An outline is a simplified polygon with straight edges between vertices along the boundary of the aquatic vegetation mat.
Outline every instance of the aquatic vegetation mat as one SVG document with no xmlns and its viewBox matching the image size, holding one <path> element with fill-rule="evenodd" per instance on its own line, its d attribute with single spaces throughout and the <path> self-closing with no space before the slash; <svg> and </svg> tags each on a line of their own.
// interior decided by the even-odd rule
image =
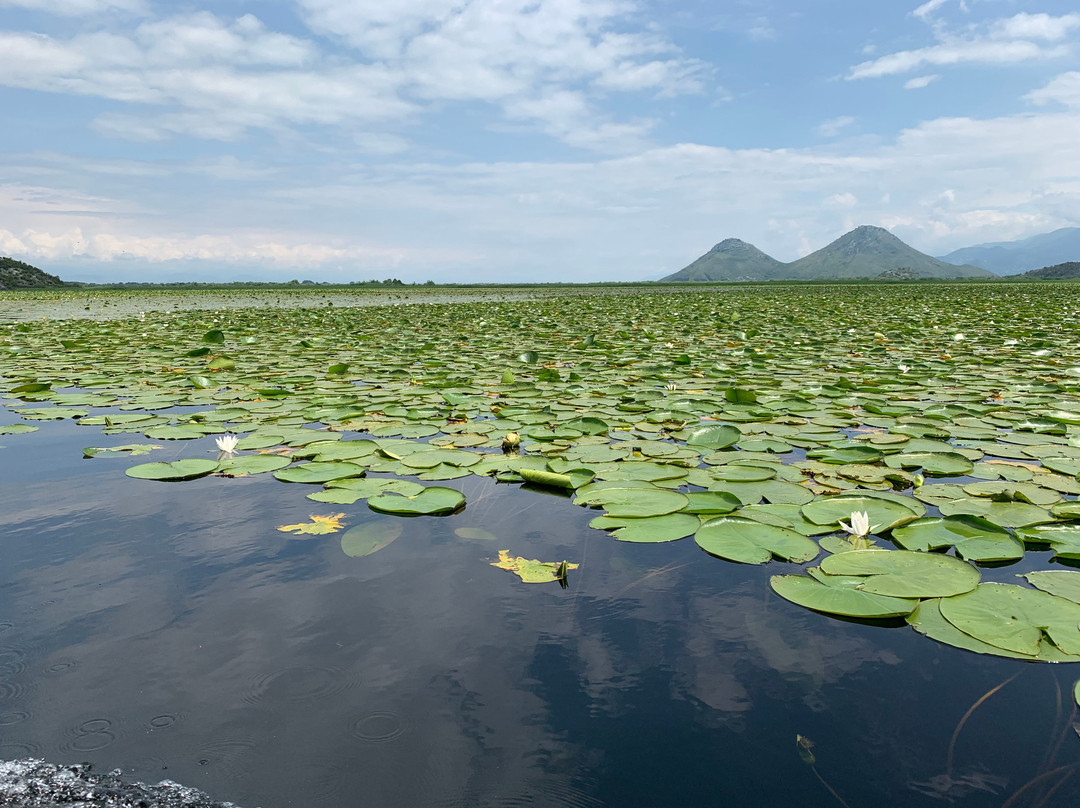
<svg viewBox="0 0 1080 808">
<path fill-rule="evenodd" d="M 1035 661 L 1080 661 L 1080 571 L 1046 568 L 1017 579 L 1003 566 L 1020 561 L 1067 566 L 1080 560 L 1080 340 L 1075 327 L 1075 293 L 1069 284 L 761 286 L 626 295 L 595 290 L 500 301 L 345 307 L 322 295 L 318 308 L 232 306 L 224 292 L 217 310 L 157 311 L 109 320 L 3 320 L 19 297 L 0 298 L 0 388 L 12 422 L 0 425 L 4 441 L 34 441 L 50 427 L 37 422 L 68 420 L 97 429 L 85 455 L 103 475 L 125 463 L 132 487 L 259 475 L 295 486 L 316 502 L 365 509 L 278 528 L 300 536 L 339 532 L 343 553 L 360 559 L 390 545 L 401 533 L 395 517 L 460 518 L 468 499 L 452 481 L 481 475 L 547 495 L 543 506 L 596 509 L 591 526 L 629 544 L 693 540 L 707 557 L 747 564 L 782 564 L 795 571 L 771 578 L 776 594 L 811 610 L 857 619 L 902 619 L 932 639 L 972 651 Z M 531 581 L 562 581 L 577 562 L 538 562 L 517 546 L 488 561 Z M 497 538 L 464 525 L 453 530 L 458 539 L 490 542 Z"/>
</svg>

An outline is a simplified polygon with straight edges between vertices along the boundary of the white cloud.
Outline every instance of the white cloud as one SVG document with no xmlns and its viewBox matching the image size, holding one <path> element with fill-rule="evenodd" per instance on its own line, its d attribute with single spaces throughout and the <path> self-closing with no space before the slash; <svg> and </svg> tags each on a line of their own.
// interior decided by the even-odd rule
<svg viewBox="0 0 1080 808">
<path fill-rule="evenodd" d="M 817 128 L 818 134 L 824 137 L 834 137 L 839 134 L 842 130 L 853 124 L 857 119 L 851 116 L 840 116 L 822 122 Z"/>
<path fill-rule="evenodd" d="M 904 89 L 921 89 L 936 81 L 940 78 L 940 74 L 930 74 L 912 78 L 905 82 Z"/>
<path fill-rule="evenodd" d="M 949 0 L 929 0 L 912 11 L 913 15 L 921 19 L 926 19 L 935 11 Z"/>
<path fill-rule="evenodd" d="M 7 6 L 43 12 L 61 16 L 82 16 L 106 13 L 116 11 L 138 13 L 143 13 L 147 10 L 145 0 L 0 0 L 0 8 Z"/>
<path fill-rule="evenodd" d="M 1022 14 L 997 20 L 981 26 L 967 28 L 961 35 L 950 33 L 944 26 L 934 25 L 934 34 L 939 43 L 925 47 L 895 52 L 853 66 L 846 77 L 850 80 L 880 77 L 905 73 L 928 66 L 950 66 L 962 64 L 1003 65 L 1065 57 L 1072 51 L 1068 44 L 1049 45 L 1063 41 L 1071 31 L 1080 27 L 1080 14 L 1069 14 L 1056 17 L 1045 14 Z M 924 18 L 938 6 L 932 0 L 914 12 Z M 918 11 L 931 7 L 922 15 Z"/>
<path fill-rule="evenodd" d="M 94 124 L 99 134 L 145 141 L 181 134 L 208 139 L 236 139 L 252 128 L 275 128 L 322 124 L 363 127 L 367 136 L 400 147 L 405 141 L 381 131 L 379 123 L 408 124 L 449 102 L 482 102 L 493 105 L 508 121 L 528 121 L 549 135 L 585 148 L 624 150 L 637 145 L 653 124 L 648 120 L 616 121 L 603 111 L 603 99 L 613 93 L 645 93 L 662 97 L 703 91 L 710 70 L 704 63 L 684 57 L 672 44 L 654 31 L 626 29 L 634 5 L 614 0 L 402 0 L 398 2 L 303 0 L 301 6 L 313 30 L 340 39 L 355 52 L 348 57 L 323 53 L 314 41 L 270 31 L 252 14 L 229 21 L 204 11 L 144 22 L 129 33 L 93 32 L 62 38 L 19 32 L 0 32 L 0 84 L 34 90 L 96 97 L 129 103 L 129 107 L 104 113 Z M 157 111 L 133 105 L 154 105 Z"/>
<path fill-rule="evenodd" d="M 1040 39 L 1051 41 L 1059 41 L 1064 39 L 1074 30 L 1080 27 L 1080 12 L 1055 17 L 1044 13 L 1034 14 L 1020 13 L 1010 18 L 997 21 L 991 26 L 990 35 L 997 38 Z"/>
<path fill-rule="evenodd" d="M 1050 103 L 1060 103 L 1069 107 L 1080 108 L 1080 71 L 1071 71 L 1059 75 L 1053 79 L 1044 87 L 1031 92 L 1024 97 L 1036 105 L 1044 105 Z"/>
</svg>

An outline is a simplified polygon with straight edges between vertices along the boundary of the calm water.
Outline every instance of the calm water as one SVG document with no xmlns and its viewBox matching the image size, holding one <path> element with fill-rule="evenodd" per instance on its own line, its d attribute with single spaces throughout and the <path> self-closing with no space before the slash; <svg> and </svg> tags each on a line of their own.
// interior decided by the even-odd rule
<svg viewBox="0 0 1080 808">
<path fill-rule="evenodd" d="M 380 519 L 363 504 L 330 507 L 304 499 L 315 488 L 256 477 L 165 484 L 127 479 L 122 472 L 147 457 L 81 459 L 81 448 L 142 440 L 67 423 L 42 423 L 40 432 L 0 438 L 0 758 L 39 756 L 53 762 L 88 762 L 150 782 L 171 778 L 250 808 L 373 806 L 841 806 L 817 774 L 850 806 L 998 806 L 1039 773 L 1080 763 L 1080 740 L 1071 726 L 1073 669 L 986 658 L 939 645 L 905 628 L 861 625 L 813 614 L 771 595 L 767 578 L 786 566 L 744 567 L 709 558 L 689 539 L 666 545 L 621 544 L 586 525 L 594 514 L 567 501 L 475 478 L 447 483 L 468 493 L 468 509 L 455 517 L 408 519 L 401 539 L 366 559 L 345 556 L 338 535 L 293 537 L 274 528 L 343 510 L 347 527 Z M 581 562 L 566 588 L 527 585 L 487 564 L 504 547 L 516 555 Z M 1072 806 L 1080 803 L 1080 775 L 1050 795 L 1057 773 L 1028 788 L 1010 806 Z M 208 440 L 168 443 L 148 459 L 212 456 Z M 956 724 L 976 699 L 1016 673 L 1017 677 L 975 711 L 948 754 Z M 796 732 L 815 741 L 816 769 L 799 759 Z M 484 527 L 498 542 L 459 540 L 456 527 Z M 0 409 L 0 424 L 18 420 Z"/>
</svg>

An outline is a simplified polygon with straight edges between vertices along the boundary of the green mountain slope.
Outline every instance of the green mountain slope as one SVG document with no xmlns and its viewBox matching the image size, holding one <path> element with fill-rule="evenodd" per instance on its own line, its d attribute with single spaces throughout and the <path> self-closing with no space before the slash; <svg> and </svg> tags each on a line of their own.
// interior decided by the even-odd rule
<svg viewBox="0 0 1080 808">
<path fill-rule="evenodd" d="M 666 281 L 723 281 L 768 280 L 784 277 L 786 265 L 764 253 L 752 245 L 739 239 L 729 238 L 716 245 L 708 252 L 681 270 L 662 279 Z"/>
<path fill-rule="evenodd" d="M 56 276 L 47 273 L 29 264 L 7 257 L 0 256 L 0 289 L 32 288 L 65 286 L 66 284 Z"/>
<path fill-rule="evenodd" d="M 1022 273 L 1021 278 L 1042 279 L 1080 279 L 1080 262 L 1073 261 L 1045 267 L 1038 269 L 1032 270 Z"/>
<path fill-rule="evenodd" d="M 813 279 L 871 278 L 889 270 L 906 269 L 928 278 L 974 277 L 995 277 L 992 272 L 970 265 L 956 266 L 917 251 L 883 228 L 871 226 L 860 226 L 821 249 L 787 265 L 792 278 L 808 280 Z"/>
<path fill-rule="evenodd" d="M 683 269 L 661 279 L 665 281 L 746 281 L 872 278 L 923 278 L 996 277 L 993 273 L 975 266 L 950 264 L 917 251 L 883 228 L 871 226 L 860 226 L 821 249 L 791 263 L 780 262 L 747 243 L 737 239 L 727 239 Z"/>
</svg>

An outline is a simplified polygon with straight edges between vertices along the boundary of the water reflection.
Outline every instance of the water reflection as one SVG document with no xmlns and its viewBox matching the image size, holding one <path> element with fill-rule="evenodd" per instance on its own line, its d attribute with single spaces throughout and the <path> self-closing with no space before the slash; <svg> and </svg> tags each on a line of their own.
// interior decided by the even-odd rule
<svg viewBox="0 0 1080 808">
<path fill-rule="evenodd" d="M 849 805 L 998 805 L 1030 779 L 1080 760 L 1069 724 L 1070 671 L 985 658 L 935 644 L 913 632 L 841 622 L 808 612 L 772 596 L 766 580 L 776 569 L 735 566 L 708 558 L 688 539 L 668 545 L 621 544 L 586 526 L 591 514 L 568 503 L 470 477 L 448 483 L 466 492 L 471 505 L 457 517 L 406 519 L 403 537 L 371 556 L 350 559 L 335 536 L 293 536 L 274 528 L 343 509 L 347 527 L 384 518 L 363 506 L 322 506 L 304 499 L 313 488 L 254 477 L 165 484 L 126 479 L 122 470 L 140 458 L 79 459 L 82 444 L 123 440 L 64 425 L 44 424 L 42 433 L 5 440 L 0 507 L 4 563 L 0 575 L 0 754 L 117 767 L 152 783 L 167 776 L 246 806 L 675 806 L 728 804 L 834 806 L 838 803 L 795 752 L 796 732 L 815 740 L 816 770 Z M 525 585 L 487 563 L 503 548 L 524 556 L 580 562 L 567 588 Z M 1020 675 L 971 715 L 948 756 L 951 735 L 966 710 L 987 691 L 1018 671 Z M 1035 805 L 1058 780 L 1058 774 L 1026 791 L 1014 805 Z M 1045 806 L 1074 804 L 1080 793 L 1071 781 L 1051 795 Z M 498 541 L 461 539 L 453 529 L 468 526 L 488 530 Z"/>
</svg>

